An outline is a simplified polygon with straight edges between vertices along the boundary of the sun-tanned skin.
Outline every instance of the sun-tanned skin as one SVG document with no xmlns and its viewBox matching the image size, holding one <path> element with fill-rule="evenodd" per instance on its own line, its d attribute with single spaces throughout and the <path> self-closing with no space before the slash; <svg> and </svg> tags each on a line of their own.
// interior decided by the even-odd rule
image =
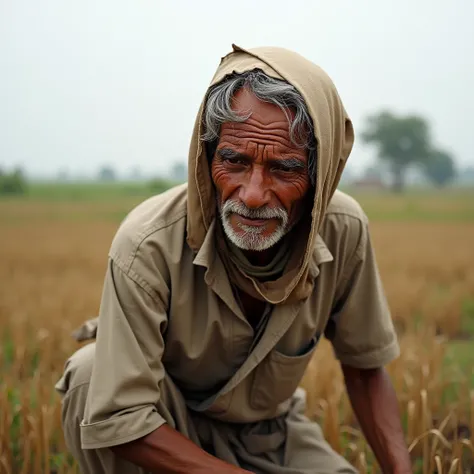
<svg viewBox="0 0 474 474">
<path fill-rule="evenodd" d="M 234 110 L 237 114 L 245 116 L 251 110 L 253 115 L 243 123 L 224 123 L 221 128 L 221 133 L 215 156 L 212 163 L 212 179 L 216 187 L 219 207 L 230 198 L 241 202 L 251 209 L 267 206 L 273 208 L 279 207 L 285 209 L 289 215 L 289 226 L 295 223 L 303 213 L 304 208 L 303 203 L 311 186 L 308 171 L 308 158 L 306 150 L 292 143 L 288 127 L 288 119 L 284 112 L 275 105 L 263 102 L 247 89 L 243 88 L 234 95 L 235 102 Z M 230 221 L 234 231 L 238 234 L 242 231 L 238 224 L 265 226 L 262 236 L 268 236 L 274 232 L 278 223 L 275 219 L 253 222 L 237 214 L 233 214 Z M 274 246 L 265 251 L 259 252 L 245 251 L 248 258 L 258 264 L 265 264 L 271 259 L 278 246 Z"/>
</svg>

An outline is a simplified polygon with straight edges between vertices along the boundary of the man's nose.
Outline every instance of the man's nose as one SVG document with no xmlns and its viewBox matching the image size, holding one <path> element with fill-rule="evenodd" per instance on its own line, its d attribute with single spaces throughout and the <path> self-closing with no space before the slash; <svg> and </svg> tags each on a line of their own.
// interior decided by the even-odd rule
<svg viewBox="0 0 474 474">
<path fill-rule="evenodd" d="M 270 193 L 266 184 L 265 181 L 262 170 L 254 169 L 248 176 L 248 177 L 241 185 L 239 191 L 239 199 L 249 208 L 259 208 L 269 204 L 270 200 Z"/>
</svg>

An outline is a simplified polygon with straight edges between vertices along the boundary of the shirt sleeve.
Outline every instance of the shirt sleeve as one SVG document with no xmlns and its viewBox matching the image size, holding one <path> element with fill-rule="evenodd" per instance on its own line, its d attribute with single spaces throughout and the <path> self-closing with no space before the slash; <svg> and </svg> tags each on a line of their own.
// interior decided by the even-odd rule
<svg viewBox="0 0 474 474">
<path fill-rule="evenodd" d="M 384 291 L 376 260 L 375 252 L 372 245 L 367 222 L 360 222 L 360 234 L 358 246 L 347 272 L 342 281 L 342 290 L 331 315 L 325 335 L 331 340 L 336 357 L 342 364 L 354 367 L 367 369 L 381 367 L 398 357 L 400 352 L 397 337 Z"/>
<path fill-rule="evenodd" d="M 159 384 L 164 379 L 164 368 L 161 360 L 164 349 L 163 334 L 166 328 L 167 316 L 164 303 L 150 287 L 134 272 L 125 272 L 119 263 L 110 257 L 104 284 L 100 309 L 95 356 L 84 418 L 80 426 L 82 449 L 94 449 L 114 446 L 135 440 L 150 433 L 166 422 L 155 409 L 160 396 Z"/>
</svg>

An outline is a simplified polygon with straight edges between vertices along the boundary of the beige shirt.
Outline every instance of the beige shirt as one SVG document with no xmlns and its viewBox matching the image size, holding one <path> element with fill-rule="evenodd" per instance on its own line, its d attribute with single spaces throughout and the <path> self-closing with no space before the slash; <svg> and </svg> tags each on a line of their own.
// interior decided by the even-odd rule
<svg viewBox="0 0 474 474">
<path fill-rule="evenodd" d="M 148 200 L 132 211 L 122 224 L 112 243 L 100 310 L 96 354 L 84 419 L 81 425 L 83 447 L 99 448 L 123 443 L 149 433 L 165 422 L 155 409 L 160 396 L 160 382 L 167 372 L 182 392 L 190 408 L 226 422 L 251 422 L 274 417 L 288 409 L 288 400 L 296 389 L 322 335 L 331 338 L 336 355 L 342 363 L 361 368 L 380 367 L 397 357 L 399 349 L 376 263 L 365 214 L 353 199 L 338 191 L 332 197 L 321 225 L 310 260 L 309 271 L 315 279 L 314 287 L 309 297 L 297 303 L 276 305 L 267 315 L 267 323 L 255 332 L 244 316 L 235 298 L 214 244 L 214 221 L 207 232 L 204 242 L 196 254 L 186 243 L 187 215 L 187 185 L 182 185 Z"/>
</svg>

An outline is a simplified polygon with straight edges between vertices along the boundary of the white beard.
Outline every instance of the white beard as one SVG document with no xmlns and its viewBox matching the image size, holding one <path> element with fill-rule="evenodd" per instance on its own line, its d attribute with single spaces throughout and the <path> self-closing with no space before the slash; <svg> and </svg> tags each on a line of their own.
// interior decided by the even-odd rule
<svg viewBox="0 0 474 474">
<path fill-rule="evenodd" d="M 243 250 L 262 251 L 271 247 L 281 240 L 288 231 L 287 227 L 289 219 L 288 214 L 284 209 L 278 208 L 273 209 L 268 207 L 256 209 L 250 209 L 242 203 L 228 199 L 222 206 L 220 214 L 225 234 L 230 241 L 239 248 Z M 277 227 L 271 235 L 261 235 L 266 231 L 265 226 L 252 226 L 241 224 L 238 225 L 242 232 L 236 233 L 230 221 L 231 215 L 235 213 L 247 218 L 260 219 L 278 219 L 279 223 Z"/>
</svg>

